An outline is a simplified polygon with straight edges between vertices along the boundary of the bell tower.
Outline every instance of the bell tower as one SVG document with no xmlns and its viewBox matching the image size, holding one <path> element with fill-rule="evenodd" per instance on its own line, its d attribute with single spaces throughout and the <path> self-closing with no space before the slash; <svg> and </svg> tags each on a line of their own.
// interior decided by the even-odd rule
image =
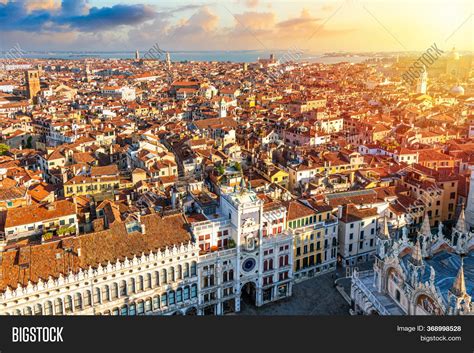
<svg viewBox="0 0 474 353">
<path fill-rule="evenodd" d="M 37 70 L 29 70 L 25 71 L 25 77 L 27 96 L 28 99 L 33 100 L 37 97 L 36 96 L 40 90 L 40 84 L 39 71 Z"/>
<path fill-rule="evenodd" d="M 427 93 L 428 74 L 425 66 L 423 66 L 423 71 L 421 74 L 420 78 L 417 80 L 416 93 L 425 94 Z"/>
</svg>

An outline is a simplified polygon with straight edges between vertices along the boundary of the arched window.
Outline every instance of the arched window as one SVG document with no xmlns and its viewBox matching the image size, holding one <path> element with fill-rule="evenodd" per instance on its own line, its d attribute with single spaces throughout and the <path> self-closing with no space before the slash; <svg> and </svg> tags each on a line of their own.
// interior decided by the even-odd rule
<svg viewBox="0 0 474 353">
<path fill-rule="evenodd" d="M 196 276 L 197 268 L 197 264 L 194 260 L 191 265 L 191 276 Z"/>
<path fill-rule="evenodd" d="M 263 268 L 264 266 L 263 270 L 265 271 L 268 271 L 268 260 L 264 260 L 264 265 Z"/>
<path fill-rule="evenodd" d="M 159 286 L 160 284 L 160 276 L 158 271 L 155 271 L 154 274 L 153 282 L 153 286 Z"/>
<path fill-rule="evenodd" d="M 234 278 L 234 272 L 231 268 L 231 270 L 229 270 L 229 281 L 232 281 Z"/>
<path fill-rule="evenodd" d="M 229 272 L 225 271 L 223 273 L 223 282 L 227 282 L 228 280 L 228 273 Z"/>
<path fill-rule="evenodd" d="M 47 301 L 44 305 L 44 314 L 47 315 L 53 315 L 53 305 L 51 301 Z"/>
<path fill-rule="evenodd" d="M 176 301 L 177 303 L 181 303 L 183 300 L 183 296 L 182 289 L 177 289 L 176 294 Z"/>
<path fill-rule="evenodd" d="M 401 296 L 400 292 L 397 288 L 396 293 L 396 299 L 399 303 L 400 302 Z"/>
<path fill-rule="evenodd" d="M 63 313 L 63 303 L 60 297 L 55 300 L 55 314 L 58 315 L 62 315 Z"/>
<path fill-rule="evenodd" d="M 269 262 L 268 269 L 271 270 L 273 269 L 273 259 L 269 259 Z"/>
<path fill-rule="evenodd" d="M 195 284 L 193 284 L 191 288 L 191 298 L 193 298 L 197 297 L 197 285 Z"/>
<path fill-rule="evenodd" d="M 160 307 L 160 296 L 158 295 L 153 297 L 153 310 L 158 310 Z"/>
<path fill-rule="evenodd" d="M 145 277 L 145 281 L 144 286 L 145 290 L 149 289 L 151 288 L 152 278 L 151 274 L 149 273 L 147 273 Z"/>
<path fill-rule="evenodd" d="M 162 269 L 161 272 L 160 283 L 162 284 L 166 284 L 167 282 L 167 274 L 166 269 Z"/>
<path fill-rule="evenodd" d="M 118 298 L 119 292 L 119 288 L 117 283 L 113 283 L 112 286 L 112 290 L 111 297 L 113 300 Z"/>
<path fill-rule="evenodd" d="M 90 290 L 86 290 L 84 294 L 84 307 L 88 307 L 92 305 L 92 295 Z"/>
<path fill-rule="evenodd" d="M 135 279 L 134 278 L 130 278 L 128 282 L 128 293 L 135 293 L 136 291 L 135 283 Z"/>
<path fill-rule="evenodd" d="M 142 275 L 141 275 L 138 277 L 137 290 L 139 292 L 143 291 L 144 283 L 144 279 Z"/>
<path fill-rule="evenodd" d="M 114 308 L 112 311 L 112 315 L 118 316 L 119 314 L 119 309 L 118 308 Z"/>
<path fill-rule="evenodd" d="M 65 312 L 68 313 L 72 312 L 73 304 L 72 297 L 69 295 L 67 295 L 65 299 L 65 303 L 64 304 L 65 308 Z"/>
<path fill-rule="evenodd" d="M 168 304 L 168 298 L 167 293 L 163 293 L 161 296 L 161 305 L 162 307 L 166 307 Z"/>
<path fill-rule="evenodd" d="M 168 275 L 169 281 L 174 282 L 175 280 L 175 270 L 173 266 L 171 266 L 168 271 Z"/>
<path fill-rule="evenodd" d="M 129 310 L 129 315 L 132 316 L 136 315 L 136 310 L 135 305 L 133 302 L 131 305 L 130 303 Z"/>
<path fill-rule="evenodd" d="M 127 316 L 128 312 L 128 308 L 127 305 L 125 305 L 121 307 L 120 315 L 123 316 Z"/>
<path fill-rule="evenodd" d="M 189 263 L 186 263 L 184 266 L 184 270 L 183 277 L 185 278 L 189 277 L 189 272 L 190 268 Z"/>
<path fill-rule="evenodd" d="M 105 285 L 102 290 L 102 298 L 103 302 L 107 302 L 110 301 L 110 293 L 109 286 L 107 285 Z"/>
<path fill-rule="evenodd" d="M 182 265 L 178 265 L 177 269 L 177 273 L 176 275 L 178 280 L 182 279 Z"/>
<path fill-rule="evenodd" d="M 189 300 L 190 296 L 190 290 L 189 286 L 186 286 L 183 291 L 183 299 L 185 300 Z"/>
<path fill-rule="evenodd" d="M 80 293 L 76 293 L 75 295 L 74 302 L 74 306 L 76 310 L 81 310 L 82 308 L 82 297 Z"/>
<path fill-rule="evenodd" d="M 28 306 L 28 308 L 27 306 L 24 310 L 24 315 L 32 315 L 32 308 Z"/>
<path fill-rule="evenodd" d="M 209 278 L 209 286 L 213 286 L 214 284 L 214 275 L 210 275 Z"/>
<path fill-rule="evenodd" d="M 152 307 L 152 301 L 150 298 L 145 301 L 145 312 L 151 312 L 153 310 Z"/>
<path fill-rule="evenodd" d="M 16 308 L 15 313 L 14 315 L 21 316 L 22 315 L 21 310 L 17 309 Z"/>
<path fill-rule="evenodd" d="M 143 315 L 144 313 L 144 303 L 143 301 L 139 301 L 137 304 L 137 314 L 139 315 Z"/>
<path fill-rule="evenodd" d="M 169 306 L 170 305 L 174 305 L 175 303 L 175 293 L 174 291 L 170 291 L 168 297 Z"/>
<path fill-rule="evenodd" d="M 120 295 L 120 297 L 126 296 L 127 294 L 127 285 L 125 280 L 122 280 L 120 283 L 119 291 Z"/>
<path fill-rule="evenodd" d="M 99 287 L 95 287 L 94 292 L 94 303 L 97 304 L 101 303 L 101 292 Z"/>
<path fill-rule="evenodd" d="M 43 309 L 41 304 L 36 304 L 34 307 L 34 315 L 37 315 L 38 316 L 43 314 Z"/>
<path fill-rule="evenodd" d="M 288 265 L 288 261 L 289 259 L 288 255 L 284 255 L 286 256 L 280 256 L 279 259 L 279 266 L 282 267 Z"/>
</svg>

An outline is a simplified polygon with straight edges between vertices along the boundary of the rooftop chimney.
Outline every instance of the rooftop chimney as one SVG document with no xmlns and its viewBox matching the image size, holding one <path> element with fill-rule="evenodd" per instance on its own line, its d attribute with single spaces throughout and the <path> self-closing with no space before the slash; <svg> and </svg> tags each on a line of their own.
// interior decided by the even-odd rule
<svg viewBox="0 0 474 353">
<path fill-rule="evenodd" d="M 343 214 L 343 207 L 342 205 L 338 205 L 338 218 L 341 219 Z"/>
</svg>

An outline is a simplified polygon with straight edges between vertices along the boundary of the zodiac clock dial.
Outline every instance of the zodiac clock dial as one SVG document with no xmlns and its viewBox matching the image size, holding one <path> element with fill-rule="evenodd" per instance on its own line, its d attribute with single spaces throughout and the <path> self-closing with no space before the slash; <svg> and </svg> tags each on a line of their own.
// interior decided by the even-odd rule
<svg viewBox="0 0 474 353">
<path fill-rule="evenodd" d="M 254 269 L 256 264 L 256 263 L 255 259 L 251 258 L 248 258 L 243 262 L 242 267 L 244 271 L 248 272 Z"/>
</svg>

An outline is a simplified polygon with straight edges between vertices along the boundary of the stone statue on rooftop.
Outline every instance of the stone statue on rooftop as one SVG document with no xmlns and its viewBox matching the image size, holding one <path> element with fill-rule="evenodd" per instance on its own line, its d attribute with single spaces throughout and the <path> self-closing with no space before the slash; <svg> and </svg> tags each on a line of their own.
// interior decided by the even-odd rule
<svg viewBox="0 0 474 353">
<path fill-rule="evenodd" d="M 443 230 L 443 226 L 442 222 L 439 222 L 438 227 L 438 239 L 442 240 L 444 239 Z"/>
<path fill-rule="evenodd" d="M 405 225 L 402 229 L 402 238 L 403 244 L 407 244 L 408 242 L 408 230 L 406 226 Z"/>
</svg>

